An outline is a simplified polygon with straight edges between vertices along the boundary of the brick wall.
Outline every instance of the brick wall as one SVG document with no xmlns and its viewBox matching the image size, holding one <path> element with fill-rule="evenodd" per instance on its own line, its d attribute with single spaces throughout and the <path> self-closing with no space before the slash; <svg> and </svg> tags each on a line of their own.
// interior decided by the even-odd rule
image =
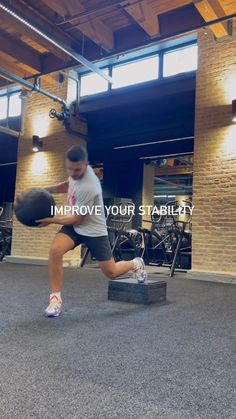
<svg viewBox="0 0 236 419">
<path fill-rule="evenodd" d="M 193 216 L 193 249 L 192 272 L 197 271 L 236 274 L 236 124 L 231 123 L 231 101 L 236 98 L 236 22 L 234 22 L 234 36 L 216 42 L 210 30 L 206 36 L 202 31 L 199 35 L 199 66 L 197 74 L 196 99 L 195 134 L 194 165 L 193 196 L 194 211 Z"/>
<path fill-rule="evenodd" d="M 24 120 L 24 135 L 19 139 L 16 185 L 16 196 L 24 190 L 31 187 L 45 187 L 65 181 L 67 177 L 64 167 L 64 156 L 67 149 L 74 144 L 85 144 L 83 140 L 67 133 L 62 123 L 54 119 L 50 119 L 48 115 L 49 110 L 53 107 L 60 111 L 61 105 L 37 93 L 33 93 L 30 98 L 25 99 L 23 116 Z M 15 257 L 27 257 L 32 258 L 47 259 L 51 242 L 59 226 L 51 226 L 41 229 L 24 227 L 14 218 L 13 231 L 13 238 L 11 255 Z M 62 84 L 51 84 L 43 83 L 42 88 L 57 96 L 66 99 L 67 93 L 67 80 Z M 80 248 L 65 255 L 65 265 L 78 264 L 80 259 Z M 43 142 L 43 151 L 38 153 L 32 153 L 32 135 L 39 135 Z M 62 204 L 66 202 L 66 194 L 55 194 L 56 204 Z"/>
</svg>

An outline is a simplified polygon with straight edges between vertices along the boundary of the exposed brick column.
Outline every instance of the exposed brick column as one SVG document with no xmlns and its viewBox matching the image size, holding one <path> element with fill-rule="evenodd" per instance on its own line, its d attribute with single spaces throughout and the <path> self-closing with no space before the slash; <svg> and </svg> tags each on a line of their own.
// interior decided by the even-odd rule
<svg viewBox="0 0 236 419">
<path fill-rule="evenodd" d="M 16 185 L 16 196 L 24 190 L 31 187 L 45 187 L 65 181 L 67 177 L 64 166 L 64 158 L 66 150 L 74 144 L 78 144 L 85 145 L 84 141 L 79 138 L 67 133 L 62 123 L 54 119 L 50 119 L 48 115 L 49 110 L 53 107 L 60 111 L 61 109 L 60 105 L 45 97 L 37 93 L 33 93 L 32 96 L 25 100 L 24 123 L 24 135 L 19 139 Z M 14 218 L 13 229 L 13 235 L 11 255 L 18 258 L 27 257 L 31 259 L 42 259 L 47 261 L 50 245 L 55 233 L 59 228 L 59 226 L 51 226 L 39 229 L 35 228 L 29 228 L 22 225 Z M 44 83 L 42 87 L 53 94 L 64 99 L 67 99 L 67 91 L 68 81 L 66 78 L 64 83 L 52 85 Z M 65 255 L 65 264 L 78 264 L 80 260 L 80 248 Z M 32 153 L 32 135 L 39 135 L 43 142 L 43 151 L 38 153 Z M 66 202 L 66 194 L 55 194 L 56 203 L 60 205 Z"/>
<path fill-rule="evenodd" d="M 231 101 L 236 98 L 236 22 L 234 22 L 234 35 L 216 42 L 210 30 L 206 36 L 202 31 L 199 36 L 199 67 L 197 73 L 195 131 L 194 167 L 193 198 L 194 209 L 193 216 L 193 238 L 192 271 L 209 272 L 228 274 L 236 274 L 236 125 L 231 122 Z"/>
</svg>

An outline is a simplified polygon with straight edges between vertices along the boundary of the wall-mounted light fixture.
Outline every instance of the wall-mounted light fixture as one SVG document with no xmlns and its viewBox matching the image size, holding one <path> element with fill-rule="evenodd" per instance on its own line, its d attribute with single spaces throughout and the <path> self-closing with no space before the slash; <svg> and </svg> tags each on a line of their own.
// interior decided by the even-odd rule
<svg viewBox="0 0 236 419">
<path fill-rule="evenodd" d="M 232 122 L 235 122 L 236 124 L 236 100 L 235 98 L 232 102 Z"/>
<path fill-rule="evenodd" d="M 40 140 L 39 136 L 35 135 L 33 135 L 32 140 L 32 151 L 37 152 L 42 151 L 43 143 L 44 142 Z"/>
</svg>

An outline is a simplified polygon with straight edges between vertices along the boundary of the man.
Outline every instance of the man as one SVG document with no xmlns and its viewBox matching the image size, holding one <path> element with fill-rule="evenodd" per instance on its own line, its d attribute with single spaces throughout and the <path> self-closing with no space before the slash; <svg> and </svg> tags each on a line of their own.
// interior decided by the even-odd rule
<svg viewBox="0 0 236 419">
<path fill-rule="evenodd" d="M 116 263 L 112 255 L 108 235 L 104 210 L 101 184 L 88 162 L 87 150 L 77 145 L 70 148 L 66 154 L 66 167 L 69 178 L 66 182 L 47 188 L 50 193 L 68 193 L 68 203 L 70 206 L 92 208 L 97 207 L 101 209 L 101 214 L 96 214 L 96 211 L 90 211 L 85 215 L 75 214 L 63 216 L 56 216 L 39 220 L 40 227 L 44 227 L 50 224 L 58 224 L 63 226 L 56 235 L 51 246 L 49 257 L 49 271 L 51 290 L 49 306 L 45 310 L 46 317 L 56 317 L 61 313 L 62 305 L 61 293 L 63 274 L 63 258 L 64 254 L 82 243 L 86 244 L 104 274 L 110 278 L 115 278 L 132 270 L 139 283 L 147 283 L 147 275 L 144 263 L 142 258 L 136 258 L 130 261 L 121 261 Z"/>
</svg>

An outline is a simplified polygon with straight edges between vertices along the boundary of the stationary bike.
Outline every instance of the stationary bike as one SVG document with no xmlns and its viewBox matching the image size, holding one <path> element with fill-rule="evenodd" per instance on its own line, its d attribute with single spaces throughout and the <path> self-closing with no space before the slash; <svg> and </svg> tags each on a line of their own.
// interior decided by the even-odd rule
<svg viewBox="0 0 236 419">
<path fill-rule="evenodd" d="M 132 220 L 133 215 L 123 215 L 125 206 L 129 205 L 129 207 L 135 208 L 133 203 L 128 201 L 124 203 L 120 203 L 116 204 L 120 209 L 120 213 L 115 216 L 113 215 L 107 218 L 107 224 L 108 234 L 111 246 L 112 254 L 116 262 L 117 261 L 126 260 L 130 260 L 136 257 L 141 255 L 142 249 L 142 237 L 141 233 L 134 229 L 128 227 Z"/>
<path fill-rule="evenodd" d="M 174 270 L 176 267 L 181 268 L 182 261 L 181 256 L 181 251 L 187 250 L 191 249 L 191 231 L 186 231 L 191 221 L 191 215 L 190 213 L 184 222 L 174 215 L 157 216 L 156 214 L 151 214 L 151 220 L 143 220 L 146 222 L 151 224 L 150 229 L 141 227 L 137 230 L 142 234 L 144 246 L 142 253 L 144 260 L 147 265 L 164 266 L 169 266 L 171 270 L 171 276 L 173 276 Z M 178 201 L 171 201 L 166 204 L 167 209 L 172 207 L 174 211 L 178 208 Z M 186 200 L 183 202 L 191 206 L 191 202 Z"/>
</svg>

